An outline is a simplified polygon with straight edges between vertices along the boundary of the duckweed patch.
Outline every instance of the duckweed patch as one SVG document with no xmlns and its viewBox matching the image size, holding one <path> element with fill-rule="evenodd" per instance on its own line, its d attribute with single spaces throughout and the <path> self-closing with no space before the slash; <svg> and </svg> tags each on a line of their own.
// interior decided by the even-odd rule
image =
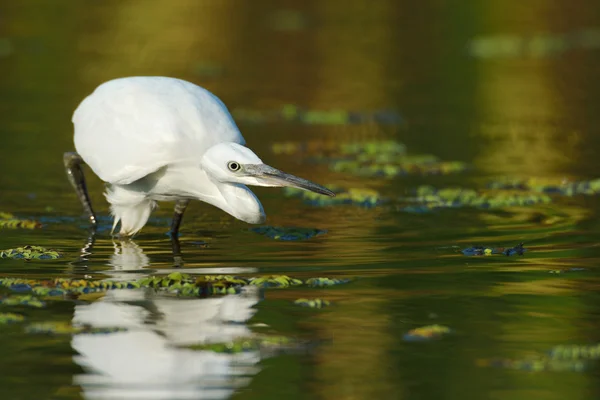
<svg viewBox="0 0 600 400">
<path fill-rule="evenodd" d="M 478 365 L 484 367 L 491 367 L 531 371 L 562 371 L 581 372 L 586 370 L 600 360 L 600 343 L 585 345 L 559 345 L 552 348 L 545 354 L 522 359 L 509 359 L 497 358 L 477 360 Z"/>
<path fill-rule="evenodd" d="M 485 359 L 477 360 L 476 365 L 483 367 L 490 367 L 517 370 L 528 371 L 546 372 L 550 371 L 555 372 L 581 372 L 587 369 L 587 363 L 583 361 L 566 361 L 547 359 L 525 359 L 521 360 L 505 359 L 495 358 L 497 359 Z"/>
<path fill-rule="evenodd" d="M 290 278 L 289 276 L 281 275 L 272 275 L 268 276 L 256 278 L 252 278 L 249 280 L 249 284 L 254 286 L 258 286 L 264 288 L 283 288 L 302 285 L 303 281 L 299 279 Z"/>
<path fill-rule="evenodd" d="M 4 250 L 0 251 L 0 258 L 20 259 L 29 260 L 35 259 L 38 260 L 56 259 L 61 257 L 60 253 L 54 250 L 48 249 L 38 246 L 32 246 L 28 245 L 26 246 Z"/>
<path fill-rule="evenodd" d="M 326 287 L 333 286 L 350 282 L 350 279 L 327 278 L 308 278 L 305 283 L 309 286 L 312 287 Z"/>
<path fill-rule="evenodd" d="M 487 186 L 492 189 L 513 190 L 530 191 L 538 193 L 553 194 L 566 196 L 585 195 L 596 195 L 600 193 L 600 178 L 591 180 L 571 182 L 563 180 L 561 181 L 535 178 L 525 179 L 513 179 L 507 178 L 491 182 Z"/>
<path fill-rule="evenodd" d="M 37 323 L 31 323 L 25 327 L 25 333 L 29 334 L 46 335 L 63 335 L 86 334 L 107 334 L 121 332 L 126 332 L 127 328 L 117 327 L 93 327 L 85 325 L 81 326 L 77 326 L 64 322 L 41 322 Z"/>
<path fill-rule="evenodd" d="M 63 297 L 75 297 L 79 295 L 118 289 L 151 289 L 179 296 L 205 296 L 235 294 L 240 293 L 243 286 L 255 286 L 261 288 L 285 288 L 303 285 L 314 286 L 329 286 L 350 281 L 325 278 L 310 278 L 306 281 L 283 275 L 272 275 L 256 277 L 238 277 L 226 275 L 219 275 L 193 276 L 175 272 L 165 276 L 151 276 L 131 281 L 120 281 L 58 278 L 50 280 L 39 280 L 15 278 L 0 278 L 0 285 L 17 292 L 30 292 L 34 295 L 42 298 Z"/>
<path fill-rule="evenodd" d="M 284 195 L 291 197 L 296 197 L 302 199 L 305 203 L 316 206 L 350 205 L 354 205 L 366 208 L 370 208 L 378 206 L 387 202 L 387 199 L 383 198 L 378 192 L 370 189 L 354 188 L 344 189 L 338 186 L 333 185 L 328 187 L 331 190 L 336 193 L 335 197 L 322 196 L 316 193 L 306 191 L 294 188 L 284 188 Z"/>
<path fill-rule="evenodd" d="M 29 295 L 14 295 L 8 296 L 0 299 L 0 304 L 7 306 L 21 306 L 37 308 L 42 308 L 46 306 L 45 302 L 33 296 Z"/>
<path fill-rule="evenodd" d="M 547 204 L 552 202 L 552 198 L 546 194 L 534 193 L 526 193 L 511 191 L 492 191 L 484 192 L 458 187 L 452 187 L 440 189 L 427 185 L 423 185 L 418 187 L 415 191 L 416 197 L 408 199 L 400 199 L 409 201 L 411 203 L 400 208 L 401 211 L 415 213 L 427 212 L 443 208 L 456 208 L 469 207 L 485 209 L 494 209 L 518 206 L 529 206 L 539 204 Z"/>
<path fill-rule="evenodd" d="M 330 301 L 317 298 L 313 299 L 308 299 L 302 298 L 294 301 L 294 304 L 303 307 L 319 309 L 324 308 L 331 305 Z"/>
<path fill-rule="evenodd" d="M 266 226 L 250 228 L 250 231 L 254 232 L 275 240 L 290 241 L 306 240 L 320 235 L 324 235 L 328 231 L 314 228 L 285 227 Z"/>
<path fill-rule="evenodd" d="M 442 175 L 453 174 L 467 170 L 469 165 L 460 161 L 444 161 L 432 154 L 408 154 L 405 144 L 392 140 L 380 140 L 376 141 L 364 141 L 345 143 L 335 143 L 318 141 L 305 143 L 291 142 L 275 143 L 272 147 L 272 151 L 278 154 L 293 154 L 297 156 L 304 155 L 310 160 L 327 163 L 332 171 L 367 177 L 394 177 L 408 175 Z"/>
<path fill-rule="evenodd" d="M 330 165 L 331 170 L 336 172 L 349 173 L 356 176 L 375 177 L 394 177 L 408 175 L 446 175 L 465 171 L 468 167 L 466 163 L 458 161 L 442 161 L 430 155 L 400 157 L 393 160 L 389 157 L 379 155 L 372 159 L 363 155 L 363 156 L 353 160 L 340 160 L 332 161 Z"/>
<path fill-rule="evenodd" d="M 26 318 L 22 315 L 13 313 L 0 313 L 0 325 L 16 323 L 23 322 Z"/>
<path fill-rule="evenodd" d="M 209 351 L 217 353 L 221 353 L 234 354 L 252 351 L 275 350 L 280 350 L 297 347 L 298 343 L 290 337 L 273 335 L 257 335 L 249 338 L 241 338 L 227 342 L 199 344 L 185 347 L 193 350 L 202 351 Z"/>
<path fill-rule="evenodd" d="M 42 225 L 39 221 L 31 220 L 20 219 L 10 213 L 0 212 L 0 229 L 37 229 L 42 227 Z"/>
<path fill-rule="evenodd" d="M 600 360 L 600 342 L 595 344 L 587 345 L 559 345 L 554 347 L 548 351 L 548 357 L 554 360 Z"/>
</svg>

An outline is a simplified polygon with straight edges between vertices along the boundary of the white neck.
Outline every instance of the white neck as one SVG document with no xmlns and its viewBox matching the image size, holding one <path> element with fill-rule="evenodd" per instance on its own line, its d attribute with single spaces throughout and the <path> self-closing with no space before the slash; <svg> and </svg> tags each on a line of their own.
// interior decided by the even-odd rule
<svg viewBox="0 0 600 400">
<path fill-rule="evenodd" d="M 259 200 L 249 188 L 241 184 L 214 182 L 200 167 L 184 165 L 174 165 L 167 168 L 161 175 L 156 177 L 156 182 L 148 194 L 153 200 L 172 200 L 176 198 L 186 198 L 199 200 L 208 203 L 221 209 L 238 219 L 248 223 L 256 224 L 264 222 L 266 217 L 262 206 Z"/>
</svg>

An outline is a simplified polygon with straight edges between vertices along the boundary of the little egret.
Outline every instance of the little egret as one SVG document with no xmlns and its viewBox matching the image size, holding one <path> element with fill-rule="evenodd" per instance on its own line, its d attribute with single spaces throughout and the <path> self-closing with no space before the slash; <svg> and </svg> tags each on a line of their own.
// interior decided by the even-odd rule
<svg viewBox="0 0 600 400">
<path fill-rule="evenodd" d="M 176 238 L 183 215 L 190 200 L 199 200 L 213 205 L 245 222 L 255 224 L 264 222 L 265 214 L 260 201 L 246 185 L 274 187 L 290 186 L 334 197 L 333 192 L 315 183 L 286 173 L 264 164 L 256 154 L 245 146 L 245 141 L 225 105 L 211 92 L 187 81 L 166 77 L 127 77 L 104 82 L 79 104 L 73 115 L 75 152 L 64 153 L 64 162 L 68 177 L 76 191 L 93 228 L 98 224 L 88 195 L 82 168 L 83 163 L 87 164 L 98 177 L 106 183 L 106 196 L 114 219 L 113 232 L 120 220 L 120 236 L 131 237 L 144 227 L 157 201 L 175 201 L 175 211 L 171 225 L 171 234 Z"/>
</svg>

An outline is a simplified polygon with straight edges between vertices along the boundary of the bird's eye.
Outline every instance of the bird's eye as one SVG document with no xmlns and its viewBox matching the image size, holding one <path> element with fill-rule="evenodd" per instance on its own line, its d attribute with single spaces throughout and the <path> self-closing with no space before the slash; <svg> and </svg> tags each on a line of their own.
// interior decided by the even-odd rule
<svg viewBox="0 0 600 400">
<path fill-rule="evenodd" d="M 234 172 L 240 170 L 240 164 L 234 161 L 230 161 L 228 164 L 229 171 L 230 170 Z"/>
</svg>

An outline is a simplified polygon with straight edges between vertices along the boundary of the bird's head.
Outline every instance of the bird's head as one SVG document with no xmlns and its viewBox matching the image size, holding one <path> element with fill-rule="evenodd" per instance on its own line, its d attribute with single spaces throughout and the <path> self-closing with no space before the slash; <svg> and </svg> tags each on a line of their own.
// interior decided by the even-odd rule
<svg viewBox="0 0 600 400">
<path fill-rule="evenodd" d="M 210 175 L 213 180 L 224 183 L 271 187 L 292 187 L 310 191 L 329 196 L 336 196 L 333 192 L 326 188 L 310 181 L 281 171 L 265 164 L 253 151 L 246 147 L 236 143 L 227 142 L 217 144 L 206 151 L 201 161 L 202 168 Z"/>
</svg>

